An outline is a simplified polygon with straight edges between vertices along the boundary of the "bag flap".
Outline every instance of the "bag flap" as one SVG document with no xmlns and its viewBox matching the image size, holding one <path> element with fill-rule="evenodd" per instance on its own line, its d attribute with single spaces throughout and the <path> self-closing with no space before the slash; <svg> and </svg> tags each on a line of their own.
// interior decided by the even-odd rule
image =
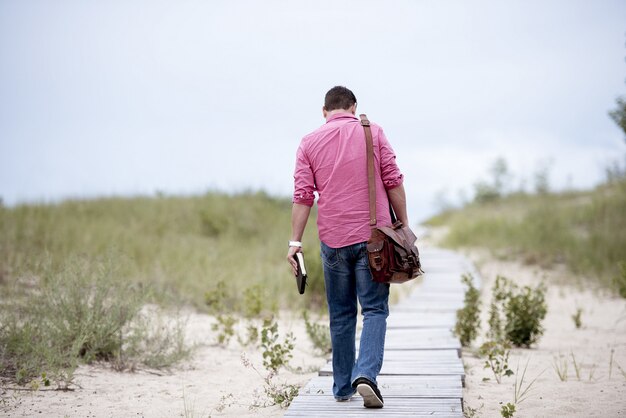
<svg viewBox="0 0 626 418">
<path fill-rule="evenodd" d="M 379 227 L 378 229 L 393 240 L 396 244 L 409 250 L 415 251 L 411 249 L 415 246 L 414 245 L 417 238 L 413 232 L 408 227 L 404 226 L 404 227 L 398 229 L 394 229 L 391 227 Z"/>
</svg>

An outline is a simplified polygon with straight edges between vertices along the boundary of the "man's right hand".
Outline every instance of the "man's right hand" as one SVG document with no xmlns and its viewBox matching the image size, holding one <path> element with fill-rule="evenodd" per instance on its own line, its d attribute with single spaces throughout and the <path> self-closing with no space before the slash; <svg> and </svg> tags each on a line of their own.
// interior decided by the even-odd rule
<svg viewBox="0 0 626 418">
<path fill-rule="evenodd" d="M 294 276 L 297 276 L 297 262 L 294 257 L 296 253 L 301 252 L 302 252 L 302 248 L 300 247 L 289 247 L 287 258 L 288 261 L 291 265 L 293 270 Z"/>
</svg>

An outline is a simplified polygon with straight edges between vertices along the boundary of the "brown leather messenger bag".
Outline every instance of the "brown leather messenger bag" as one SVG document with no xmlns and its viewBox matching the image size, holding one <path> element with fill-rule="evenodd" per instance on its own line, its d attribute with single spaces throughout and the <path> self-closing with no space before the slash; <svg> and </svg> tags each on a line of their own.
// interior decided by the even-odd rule
<svg viewBox="0 0 626 418">
<path fill-rule="evenodd" d="M 393 225 L 378 228 L 376 216 L 376 185 L 372 134 L 369 120 L 365 114 L 360 114 L 360 120 L 365 132 L 368 175 L 369 205 L 371 236 L 367 244 L 368 258 L 373 281 L 383 283 L 402 283 L 415 278 L 422 274 L 421 265 L 419 258 L 419 253 L 415 243 L 417 239 L 415 235 L 407 225 L 403 225 L 401 221 L 396 220 L 390 204 L 390 209 Z"/>
</svg>

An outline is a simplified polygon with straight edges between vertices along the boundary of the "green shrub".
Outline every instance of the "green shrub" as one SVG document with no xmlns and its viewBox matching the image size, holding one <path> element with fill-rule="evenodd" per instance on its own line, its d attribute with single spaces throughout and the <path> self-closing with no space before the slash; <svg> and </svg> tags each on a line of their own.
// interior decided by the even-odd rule
<svg viewBox="0 0 626 418">
<path fill-rule="evenodd" d="M 493 289 L 493 294 L 489 322 L 490 328 L 488 336 L 497 341 L 503 339 L 519 347 L 528 347 L 537 341 L 544 332 L 542 322 L 547 312 L 547 306 L 545 300 L 546 289 L 544 283 L 533 289 L 528 286 L 520 288 L 512 282 L 501 276 L 497 276 Z"/>
<path fill-rule="evenodd" d="M 502 313 L 503 306 L 507 297 L 507 292 L 503 285 L 507 280 L 500 276 L 497 276 L 492 289 L 492 295 L 490 304 L 488 324 L 489 328 L 487 334 L 488 339 L 495 341 L 502 341 L 504 338 L 504 333 Z"/>
<path fill-rule="evenodd" d="M 188 357 L 191 352 L 191 348 L 185 342 L 186 321 L 179 314 L 173 315 L 164 315 L 157 306 L 150 309 L 144 307 L 129 324 L 124 327 L 123 334 L 123 346 L 119 358 L 114 361 L 113 365 L 117 370 L 128 369 L 133 369 L 139 364 L 154 368 L 166 368 L 179 361 Z"/>
<path fill-rule="evenodd" d="M 332 347 L 331 343 L 330 330 L 328 325 L 323 325 L 310 321 L 308 315 L 307 311 L 303 311 L 302 315 L 305 323 L 306 332 L 314 346 L 317 351 L 322 355 L 326 355 L 332 352 Z"/>
<path fill-rule="evenodd" d="M 215 285 L 212 290 L 205 292 L 204 299 L 205 303 L 209 309 L 210 312 L 214 313 L 218 313 L 223 312 L 228 304 L 229 295 L 227 291 L 225 282 L 223 280 L 219 280 Z"/>
<path fill-rule="evenodd" d="M 509 418 L 513 417 L 515 412 L 516 412 L 516 407 L 515 405 L 511 403 L 507 403 L 501 407 L 501 411 L 500 412 L 502 417 L 505 418 Z"/>
<path fill-rule="evenodd" d="M 265 406 L 279 405 L 282 408 L 287 408 L 295 397 L 299 394 L 299 388 L 297 385 L 282 383 L 283 384 L 278 384 L 273 381 L 274 375 L 270 373 L 269 375 L 265 377 L 264 393 L 271 402 Z"/>
<path fill-rule="evenodd" d="M 230 340 L 235 334 L 234 326 L 235 326 L 237 322 L 237 318 L 231 315 L 225 314 L 221 314 L 216 316 L 216 323 L 212 324 L 211 329 L 217 333 L 216 338 L 217 343 L 222 346 L 227 346 Z"/>
<path fill-rule="evenodd" d="M 0 368 L 2 376 L 11 378 L 22 384 L 45 373 L 48 379 L 56 381 L 59 387 L 66 387 L 72 380 L 73 372 L 79 363 L 100 360 L 112 362 L 116 368 L 124 368 L 137 363 L 153 366 L 167 366 L 189 353 L 184 343 L 184 328 L 180 326 L 169 327 L 153 326 L 154 321 L 140 312 L 148 298 L 148 290 L 118 275 L 117 266 L 121 258 L 109 256 L 106 260 L 98 262 L 84 258 L 72 258 L 58 271 L 47 262 L 40 268 L 44 274 L 39 279 L 17 282 L 13 289 L 5 289 L 12 294 L 0 306 Z"/>
<path fill-rule="evenodd" d="M 277 374 L 276 370 L 266 367 L 267 371 L 267 375 L 263 376 L 254 365 L 247 357 L 245 353 L 241 353 L 242 364 L 247 368 L 251 368 L 264 381 L 263 390 L 265 397 L 264 399 L 255 389 L 255 398 L 253 403 L 250 407 L 251 409 L 259 407 L 267 407 L 275 405 L 279 405 L 282 409 L 288 407 L 292 401 L 299 393 L 299 386 L 285 383 L 276 383 L 275 380 Z"/>
<path fill-rule="evenodd" d="M 237 338 L 238 342 L 243 346 L 250 346 L 256 345 L 259 339 L 259 330 L 257 326 L 251 320 L 246 327 L 246 336 L 245 338 L 238 335 Z"/>
<path fill-rule="evenodd" d="M 489 368 L 491 369 L 498 384 L 500 384 L 503 375 L 508 376 L 514 375 L 512 371 L 509 367 L 508 362 L 510 351 L 510 344 L 500 341 L 489 341 L 484 343 L 483 343 L 479 349 L 479 355 L 486 358 L 484 368 Z"/>
<path fill-rule="evenodd" d="M 456 311 L 456 322 L 454 332 L 459 338 L 462 346 L 466 347 L 470 345 L 473 340 L 477 337 L 480 327 L 480 292 L 473 286 L 473 279 L 471 275 L 462 275 L 462 282 L 467 287 L 464 298 L 464 307 Z"/>
<path fill-rule="evenodd" d="M 277 372 L 280 367 L 287 365 L 292 357 L 292 351 L 294 347 L 294 343 L 295 339 L 292 333 L 288 333 L 281 344 L 278 341 L 279 336 L 278 331 L 278 323 L 272 318 L 264 320 L 263 327 L 261 331 L 261 344 L 263 360 L 263 364 L 266 369 L 273 372 Z"/>
<path fill-rule="evenodd" d="M 255 284 L 245 289 L 244 293 L 243 314 L 244 318 L 254 318 L 260 315 L 264 308 L 263 287 L 259 284 Z"/>
</svg>

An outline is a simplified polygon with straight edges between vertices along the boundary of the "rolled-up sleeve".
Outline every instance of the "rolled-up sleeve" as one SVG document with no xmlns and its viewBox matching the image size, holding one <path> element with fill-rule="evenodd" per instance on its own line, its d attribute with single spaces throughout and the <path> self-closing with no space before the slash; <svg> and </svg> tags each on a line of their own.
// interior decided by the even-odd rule
<svg viewBox="0 0 626 418">
<path fill-rule="evenodd" d="M 310 207 L 314 204 L 315 197 L 314 193 L 315 187 L 314 175 L 309 161 L 301 145 L 296 152 L 296 163 L 294 175 L 294 188 L 293 203 L 302 204 Z"/>
<path fill-rule="evenodd" d="M 399 168 L 396 163 L 396 156 L 382 129 L 379 132 L 380 165 L 381 167 L 381 177 L 386 190 L 392 189 L 399 186 L 403 183 L 403 176 Z"/>
</svg>

